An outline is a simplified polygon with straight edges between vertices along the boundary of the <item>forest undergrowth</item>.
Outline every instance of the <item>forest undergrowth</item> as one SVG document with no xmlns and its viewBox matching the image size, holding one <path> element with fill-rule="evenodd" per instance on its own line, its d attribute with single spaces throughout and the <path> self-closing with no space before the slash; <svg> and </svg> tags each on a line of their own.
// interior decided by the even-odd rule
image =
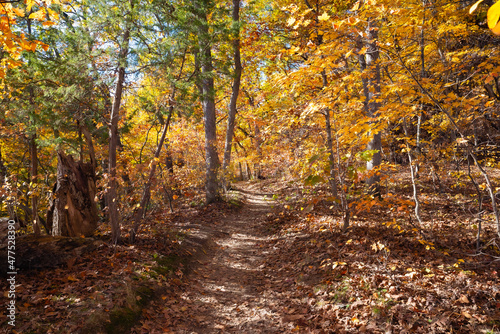
<svg viewBox="0 0 500 334">
<path fill-rule="evenodd" d="M 493 220 L 483 222 L 480 251 L 476 249 L 477 222 L 471 214 L 474 204 L 467 192 L 466 179 L 441 175 L 440 184 L 433 184 L 425 174 L 419 180 L 423 187 L 421 191 L 423 226 L 415 222 L 411 206 L 405 206 L 401 198 L 411 199 L 410 175 L 398 173 L 388 178 L 382 191 L 382 199 L 364 206 L 367 210 L 354 211 L 347 232 L 341 231 L 342 215 L 333 203 L 327 201 L 327 188 L 307 187 L 293 181 L 272 179 L 237 183 L 225 202 L 200 207 L 193 198 L 181 197 L 174 203 L 174 213 L 160 210 L 150 214 L 135 244 L 124 243 L 114 247 L 107 243 L 110 231 L 103 225 L 98 236 L 84 240 L 96 246 L 83 255 L 75 252 L 59 267 L 34 270 L 20 269 L 17 290 L 18 324 L 12 333 L 187 333 L 189 328 L 198 333 L 239 332 L 233 320 L 241 316 L 240 332 L 276 333 L 281 332 L 314 333 L 498 333 L 500 325 L 499 253 Z M 226 323 L 215 323 L 209 303 L 201 313 L 197 302 L 183 297 L 192 294 L 195 284 L 207 279 L 219 280 L 218 274 L 200 274 L 200 266 L 210 271 L 211 261 L 236 237 L 227 230 L 236 219 L 249 226 L 250 235 L 259 240 L 251 250 L 257 258 L 250 263 L 256 275 L 241 280 L 241 290 L 257 288 L 258 308 L 269 308 L 269 318 L 263 315 L 260 323 L 252 325 L 244 320 L 253 310 L 245 311 L 241 297 L 231 297 L 224 302 L 235 304 Z M 256 215 L 244 200 L 249 194 L 267 203 Z M 247 255 L 235 248 L 229 255 L 244 259 Z M 5 333 L 7 319 L 3 313 L 0 322 Z M 0 301 L 4 305 L 8 296 L 2 295 Z M 200 296 L 206 292 L 195 292 Z"/>
</svg>

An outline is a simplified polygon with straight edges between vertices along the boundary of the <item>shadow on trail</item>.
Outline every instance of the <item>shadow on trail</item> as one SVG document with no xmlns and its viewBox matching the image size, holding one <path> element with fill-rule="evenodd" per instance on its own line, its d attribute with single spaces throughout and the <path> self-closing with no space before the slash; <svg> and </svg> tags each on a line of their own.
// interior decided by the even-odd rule
<svg viewBox="0 0 500 334">
<path fill-rule="evenodd" d="M 273 196 L 268 194 L 256 193 L 249 189 L 238 188 L 236 191 L 243 195 L 243 206 L 239 211 L 232 213 L 221 219 L 213 233 L 215 244 L 202 259 L 196 261 L 176 304 L 164 312 L 169 319 L 168 327 L 173 333 L 287 333 L 286 323 L 282 322 L 281 306 L 288 302 L 274 289 L 275 283 L 283 281 L 265 266 L 265 259 L 272 250 L 267 248 L 270 237 L 264 234 L 261 224 L 265 224 L 266 216 L 272 209 L 273 202 L 263 196 Z"/>
</svg>

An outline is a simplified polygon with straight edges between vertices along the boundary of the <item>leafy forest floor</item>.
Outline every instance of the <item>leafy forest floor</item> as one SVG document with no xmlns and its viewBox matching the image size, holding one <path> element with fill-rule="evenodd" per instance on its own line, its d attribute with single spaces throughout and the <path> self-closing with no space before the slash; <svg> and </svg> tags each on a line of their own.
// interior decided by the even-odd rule
<svg viewBox="0 0 500 334">
<path fill-rule="evenodd" d="M 472 202 L 465 197 L 464 185 L 457 184 L 456 179 L 444 181 L 439 194 L 428 182 L 428 192 L 421 193 L 425 235 L 421 235 L 410 217 L 410 208 L 403 199 L 410 200 L 411 187 L 407 175 L 394 174 L 393 189 L 384 189 L 383 200 L 365 202 L 371 210 L 359 211 L 351 217 L 351 226 L 345 234 L 341 230 L 341 214 L 327 201 L 314 199 L 327 190 L 305 188 L 292 182 L 269 180 L 237 183 L 224 202 L 204 207 L 191 200 L 177 206 L 174 213 L 158 212 L 152 215 L 137 237 L 136 243 L 111 247 L 105 225 L 99 237 L 82 239 L 80 246 L 66 251 L 69 255 L 52 268 L 20 269 L 16 279 L 17 307 L 16 328 L 8 326 L 4 309 L 0 317 L 1 333 L 328 333 L 500 333 L 500 257 L 492 223 L 486 224 L 482 239 L 484 246 L 480 254 L 475 251 L 475 221 L 471 218 Z M 0 303 L 6 305 L 7 297 L 4 293 Z M 2 278 L 2 291 L 7 290 Z M 36 245 L 43 249 L 41 240 Z"/>
</svg>

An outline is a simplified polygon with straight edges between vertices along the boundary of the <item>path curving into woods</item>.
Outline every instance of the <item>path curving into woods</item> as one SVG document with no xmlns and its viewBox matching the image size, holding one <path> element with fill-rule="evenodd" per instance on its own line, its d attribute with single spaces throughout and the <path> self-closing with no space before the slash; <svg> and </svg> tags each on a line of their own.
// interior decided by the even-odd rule
<svg viewBox="0 0 500 334">
<path fill-rule="evenodd" d="M 279 276 L 279 271 L 268 263 L 268 256 L 274 251 L 268 241 L 272 238 L 262 226 L 268 213 L 272 211 L 272 194 L 260 193 L 255 185 L 246 184 L 237 191 L 244 201 L 241 209 L 221 219 L 215 232 L 215 245 L 208 250 L 206 256 L 196 262 L 186 279 L 187 283 L 177 302 L 164 310 L 166 321 L 170 322 L 172 318 L 177 319 L 166 327 L 172 333 L 282 333 L 291 332 L 295 326 L 290 322 L 297 319 L 293 313 L 300 310 L 290 309 L 291 302 L 279 287 L 287 284 L 287 279 Z M 179 318 L 179 312 L 185 314 Z"/>
</svg>

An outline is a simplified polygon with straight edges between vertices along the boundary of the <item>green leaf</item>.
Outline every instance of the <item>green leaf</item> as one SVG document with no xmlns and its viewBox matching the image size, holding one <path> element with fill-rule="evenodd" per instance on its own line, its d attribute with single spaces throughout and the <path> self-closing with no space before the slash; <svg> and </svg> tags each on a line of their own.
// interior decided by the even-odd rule
<svg viewBox="0 0 500 334">
<path fill-rule="evenodd" d="M 309 164 L 312 164 L 320 158 L 320 155 L 318 154 L 316 155 L 315 155 L 309 158 L 308 160 Z"/>
<path fill-rule="evenodd" d="M 374 154 L 378 152 L 378 150 L 366 150 L 364 151 L 359 153 L 359 158 L 363 161 L 367 162 L 371 160 L 372 160 Z"/>
<path fill-rule="evenodd" d="M 319 183 L 325 183 L 325 181 L 321 176 L 315 175 L 310 175 L 305 179 L 304 184 L 307 186 L 313 186 Z"/>
<path fill-rule="evenodd" d="M 347 177 L 351 180 L 352 180 L 356 179 L 358 174 L 356 170 L 353 166 L 349 166 L 347 169 Z"/>
</svg>

